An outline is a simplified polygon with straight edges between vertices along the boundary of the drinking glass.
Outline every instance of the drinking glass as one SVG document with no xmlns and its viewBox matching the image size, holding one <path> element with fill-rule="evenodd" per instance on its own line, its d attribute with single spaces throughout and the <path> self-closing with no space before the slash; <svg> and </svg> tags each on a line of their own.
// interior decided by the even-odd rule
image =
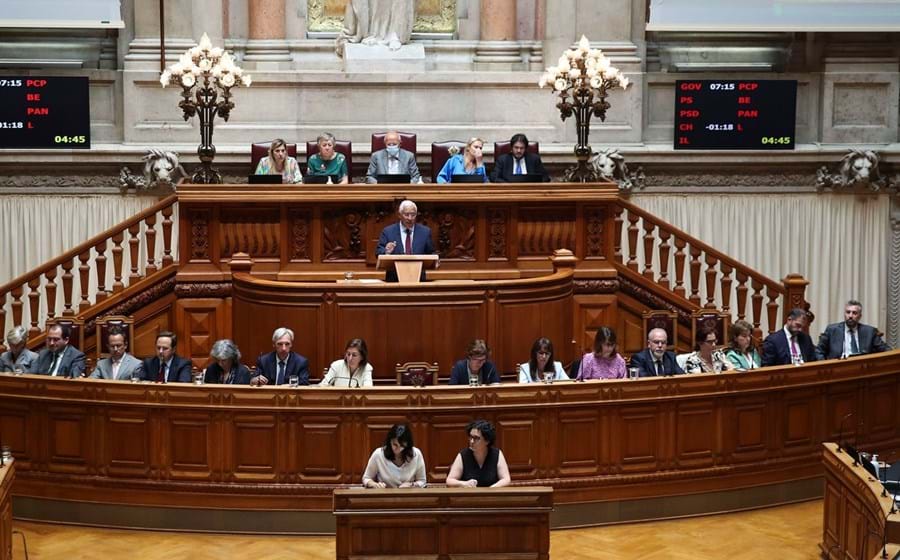
<svg viewBox="0 0 900 560">
<path fill-rule="evenodd" d="M 200 372 L 193 374 L 193 383 L 196 385 L 203 385 L 205 380 L 204 379 L 204 373 Z"/>
<path fill-rule="evenodd" d="M 637 379 L 639 376 L 639 368 L 634 367 L 630 367 L 629 369 L 628 367 L 627 375 L 628 379 Z"/>
<path fill-rule="evenodd" d="M 293 375 L 289 376 L 289 386 L 293 388 L 295 388 L 299 387 L 299 376 L 297 375 Z"/>
<path fill-rule="evenodd" d="M 552 384 L 553 379 L 554 375 L 554 372 L 543 372 L 543 382 L 546 384 Z"/>
<path fill-rule="evenodd" d="M 477 377 L 469 377 L 469 386 L 472 387 L 476 387 L 479 385 L 479 381 Z"/>
</svg>

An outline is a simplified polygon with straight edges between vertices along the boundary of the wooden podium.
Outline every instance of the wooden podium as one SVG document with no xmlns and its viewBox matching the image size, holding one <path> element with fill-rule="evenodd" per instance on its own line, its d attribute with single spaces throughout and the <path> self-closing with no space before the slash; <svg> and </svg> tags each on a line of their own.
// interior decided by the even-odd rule
<svg viewBox="0 0 900 560">
<path fill-rule="evenodd" d="M 553 488 L 539 486 L 500 488 L 449 488 L 441 487 L 418 489 L 335 489 L 333 511 L 336 518 L 336 560 L 454 558 L 490 558 L 498 560 L 549 560 L 549 519 L 553 506 Z"/>
<path fill-rule="evenodd" d="M 419 283 L 423 267 L 426 268 L 436 268 L 439 258 L 436 254 L 427 255 L 386 254 L 379 255 L 376 265 L 376 270 L 383 270 L 387 271 L 395 268 L 399 283 Z"/>
</svg>

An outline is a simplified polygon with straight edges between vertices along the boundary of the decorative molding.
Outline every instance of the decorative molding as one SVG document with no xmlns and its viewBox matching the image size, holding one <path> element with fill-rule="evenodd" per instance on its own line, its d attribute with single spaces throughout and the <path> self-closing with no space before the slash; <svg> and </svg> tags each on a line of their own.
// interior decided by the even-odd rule
<svg viewBox="0 0 900 560">
<path fill-rule="evenodd" d="M 879 167 L 880 158 L 877 152 L 858 149 L 851 149 L 841 159 L 836 166 L 837 172 L 831 173 L 827 165 L 818 169 L 816 175 L 816 189 L 821 192 L 827 189 L 838 191 L 871 192 L 877 193 L 881 191 L 896 192 L 896 186 L 892 184 L 889 178 L 881 174 Z"/>
<path fill-rule="evenodd" d="M 815 187 L 815 176 L 805 173 L 792 173 L 774 174 L 770 173 L 754 174 L 733 173 L 729 174 L 667 173 L 653 173 L 645 177 L 645 187 L 796 187 L 800 186 Z"/>
<path fill-rule="evenodd" d="M 630 171 L 624 157 L 616 148 L 608 148 L 595 153 L 588 162 L 599 180 L 617 183 L 620 194 L 628 195 L 637 190 L 642 190 L 645 185 L 645 176 L 642 165 Z"/>
<path fill-rule="evenodd" d="M 181 298 L 219 298 L 230 297 L 232 294 L 232 286 L 231 282 L 193 282 L 189 283 L 176 283 L 174 290 L 176 295 Z"/>
<path fill-rule="evenodd" d="M 311 212 L 303 210 L 292 210 L 289 217 L 291 226 L 291 254 L 290 256 L 291 260 L 310 260 L 309 241 L 309 224 L 311 217 Z"/>
<path fill-rule="evenodd" d="M 175 285 L 175 275 L 153 285 L 136 295 L 107 310 L 102 316 L 130 316 L 138 310 L 173 292 Z M 85 323 L 85 334 L 91 333 L 95 332 L 96 322 L 99 317 L 94 317 Z"/>
<path fill-rule="evenodd" d="M 35 175 L 31 174 L 21 175 L 0 175 L 0 187 L 17 188 L 72 188 L 95 189 L 103 185 L 118 190 L 118 177 L 111 175 L 78 175 L 76 170 L 73 174 L 61 175 Z"/>
<path fill-rule="evenodd" d="M 894 214 L 891 220 L 891 229 L 887 284 L 887 304 L 886 337 L 889 344 L 894 348 L 900 347 L 900 208 L 896 208 L 900 205 L 895 199 L 894 204 Z"/>
<path fill-rule="evenodd" d="M 579 294 L 606 294 L 615 293 L 620 290 L 620 281 L 617 279 L 576 279 L 574 282 L 574 293 Z"/>
<path fill-rule="evenodd" d="M 456 32 L 457 13 L 456 0 L 416 0 L 415 17 L 413 28 L 413 33 L 452 33 Z M 349 0 L 345 0 L 336 14 L 333 6 L 336 2 L 325 0 L 307 0 L 307 30 L 311 32 L 332 32 L 337 33 L 342 30 L 344 21 L 344 9 Z M 325 8 L 332 7 L 331 13 Z"/>
<path fill-rule="evenodd" d="M 594 258 L 603 257 L 604 253 L 603 242 L 604 236 L 603 225 L 605 218 L 604 208 L 600 207 L 592 207 L 585 210 L 586 247 L 585 258 Z"/>
<path fill-rule="evenodd" d="M 489 211 L 489 233 L 490 237 L 489 248 L 489 258 L 494 259 L 502 259 L 508 257 L 507 250 L 507 230 L 506 226 L 507 222 L 508 211 L 503 208 L 491 208 Z"/>
<path fill-rule="evenodd" d="M 429 226 L 434 232 L 435 228 L 438 233 L 438 253 L 442 259 L 475 260 L 475 239 L 476 235 L 475 226 L 477 219 L 474 211 L 456 209 L 455 212 L 443 211 L 437 208 L 432 211 L 424 213 L 423 220 L 427 224 L 432 220 L 436 223 L 436 227 Z"/>
<path fill-rule="evenodd" d="M 324 261 L 365 259 L 365 246 L 362 239 L 362 231 L 367 217 L 365 213 L 353 212 L 344 214 L 341 210 L 337 212 L 324 212 L 322 229 Z"/>
<path fill-rule="evenodd" d="M 654 309 L 668 310 L 677 314 L 679 323 L 683 325 L 690 326 L 692 316 L 691 312 L 683 309 L 663 299 L 644 288 L 632 282 L 627 278 L 619 275 L 618 279 L 620 283 L 621 291 Z"/>
<path fill-rule="evenodd" d="M 191 242 L 191 259 L 209 260 L 209 241 L 208 212 L 196 212 L 192 218 L 191 223 L 192 230 L 191 233 L 192 237 Z"/>
</svg>

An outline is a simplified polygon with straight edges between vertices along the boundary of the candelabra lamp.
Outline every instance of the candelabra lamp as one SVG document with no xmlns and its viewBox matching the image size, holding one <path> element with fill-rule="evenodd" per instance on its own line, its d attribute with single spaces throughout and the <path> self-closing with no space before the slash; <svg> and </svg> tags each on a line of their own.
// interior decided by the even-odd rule
<svg viewBox="0 0 900 560">
<path fill-rule="evenodd" d="M 559 58 L 557 66 L 548 67 L 538 82 L 540 87 L 551 86 L 558 97 L 557 108 L 563 121 L 574 115 L 576 121 L 577 141 L 574 152 L 578 163 L 566 171 L 564 180 L 572 182 L 591 182 L 601 180 L 599 175 L 588 163 L 593 151 L 589 145 L 590 121 L 592 116 L 598 117 L 601 121 L 605 120 L 607 110 L 611 107 L 607 99 L 609 89 L 615 87 L 627 88 L 630 82 L 618 69 L 612 66 L 609 59 L 598 49 L 591 49 L 589 40 L 583 35 L 576 48 L 569 49 Z"/>
<path fill-rule="evenodd" d="M 217 115 L 227 121 L 234 104 L 231 98 L 231 88 L 240 85 L 247 87 L 251 85 L 251 77 L 235 64 L 230 54 L 219 47 L 213 47 L 208 36 L 204 33 L 199 44 L 181 55 L 178 62 L 170 66 L 161 73 L 160 80 L 163 87 L 170 85 L 180 85 L 182 89 L 182 99 L 179 103 L 186 121 L 196 115 L 200 120 L 201 142 L 197 150 L 201 165 L 193 174 L 191 179 L 192 183 L 222 183 L 221 175 L 212 165 L 217 150 L 212 142 L 215 118 Z"/>
</svg>

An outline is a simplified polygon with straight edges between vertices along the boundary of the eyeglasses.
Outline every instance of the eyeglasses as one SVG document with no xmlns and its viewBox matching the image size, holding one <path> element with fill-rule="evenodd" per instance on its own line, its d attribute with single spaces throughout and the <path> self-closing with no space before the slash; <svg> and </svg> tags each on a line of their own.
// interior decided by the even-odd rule
<svg viewBox="0 0 900 560">
<path fill-rule="evenodd" d="M 483 439 L 481 436 L 473 435 L 469 435 L 469 440 L 475 442 L 481 441 Z"/>
<path fill-rule="evenodd" d="M 537 355 L 542 356 L 547 356 L 551 355 L 551 353 L 547 351 L 541 351 L 537 352 Z"/>
</svg>

